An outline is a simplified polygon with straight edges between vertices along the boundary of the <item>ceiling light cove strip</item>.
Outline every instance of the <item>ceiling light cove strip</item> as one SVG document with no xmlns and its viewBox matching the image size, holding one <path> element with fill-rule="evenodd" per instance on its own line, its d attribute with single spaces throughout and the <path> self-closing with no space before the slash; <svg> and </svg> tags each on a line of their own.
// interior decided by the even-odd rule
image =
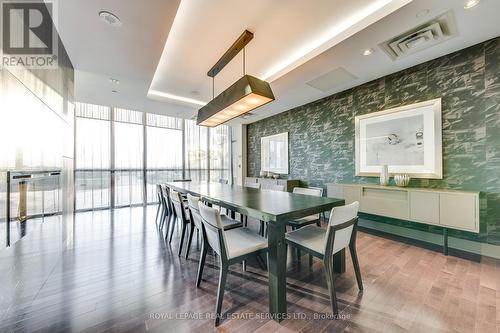
<svg viewBox="0 0 500 333">
<path fill-rule="evenodd" d="M 275 64 L 261 76 L 265 80 L 271 82 L 286 74 L 295 68 L 301 65 L 354 34 L 382 18 L 412 1 L 413 0 L 380 0 L 376 1 L 371 1 L 371 3 L 345 20 L 333 26 L 317 38 L 304 45 L 299 48 L 288 57 Z"/>
<path fill-rule="evenodd" d="M 194 99 L 176 95 L 159 91 L 157 90 L 149 90 L 148 95 L 149 96 L 159 97 L 162 98 L 180 102 L 197 105 L 202 106 L 206 105 L 208 103 L 198 100 Z"/>
</svg>

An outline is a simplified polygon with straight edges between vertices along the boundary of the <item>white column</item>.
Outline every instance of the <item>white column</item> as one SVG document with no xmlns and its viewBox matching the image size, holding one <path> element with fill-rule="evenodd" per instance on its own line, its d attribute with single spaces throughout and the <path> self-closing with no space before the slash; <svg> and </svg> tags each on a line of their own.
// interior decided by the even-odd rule
<svg viewBox="0 0 500 333">
<path fill-rule="evenodd" d="M 247 144 L 247 138 L 246 125 L 242 124 L 236 124 L 231 126 L 232 134 L 232 152 L 233 174 L 233 184 L 242 186 L 247 175 L 247 154 L 246 150 Z"/>
</svg>

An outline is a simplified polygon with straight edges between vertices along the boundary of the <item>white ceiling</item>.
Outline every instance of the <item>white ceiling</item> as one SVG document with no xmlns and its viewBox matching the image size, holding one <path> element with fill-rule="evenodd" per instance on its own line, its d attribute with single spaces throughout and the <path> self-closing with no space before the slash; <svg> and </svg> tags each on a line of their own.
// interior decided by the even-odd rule
<svg viewBox="0 0 500 333">
<path fill-rule="evenodd" d="M 166 113 L 183 115 L 187 112 L 192 112 L 192 108 L 156 102 L 147 98 L 147 93 L 171 26 L 177 11 L 180 0 L 149 0 L 145 1 L 123 0 L 59 0 L 58 5 L 58 30 L 75 69 L 75 97 L 80 101 L 160 113 Z M 99 18 L 98 13 L 103 10 L 110 11 L 120 18 L 123 24 L 119 29 L 106 24 Z M 110 82 L 109 78 L 116 78 L 121 82 L 117 85 Z M 119 93 L 111 93 L 115 89 Z"/>
<path fill-rule="evenodd" d="M 463 9 L 465 0 L 415 0 L 409 4 L 325 52 L 272 83 L 272 87 L 276 97 L 276 101 L 253 111 L 255 115 L 247 119 L 238 119 L 233 123 L 246 123 L 253 122 L 356 86 L 384 76 L 442 56 L 473 45 L 500 35 L 500 26 L 497 13 L 500 13 L 500 0 L 482 0 L 478 6 L 468 10 Z M 457 25 L 458 36 L 433 47 L 394 61 L 377 45 L 385 41 L 447 12 L 452 9 Z M 338 67 L 342 67 L 358 78 L 346 84 L 335 86 L 328 92 L 322 92 L 313 88 L 306 83 Z M 362 51 L 368 48 L 374 48 L 374 53 L 369 56 L 363 56 Z M 425 9 L 429 10 L 428 14 L 422 17 L 416 17 Z"/>
<path fill-rule="evenodd" d="M 464 0 L 415 0 L 404 6 L 409 0 L 310 0 L 256 0 L 251 3 L 238 0 L 163 0 L 133 1 L 60 0 L 59 28 L 63 42 L 75 67 L 75 93 L 77 100 L 191 118 L 200 106 L 157 96 L 147 97 L 149 89 L 165 93 L 207 102 L 211 97 L 211 80 L 205 74 L 230 45 L 247 28 L 256 35 L 247 47 L 246 73 L 270 80 L 277 101 L 253 111 L 255 115 L 247 119 L 239 118 L 231 123 L 252 122 L 426 61 L 500 35 L 496 14 L 500 12 L 500 0 L 482 0 L 478 6 L 470 10 L 463 9 Z M 458 29 L 458 37 L 399 60 L 394 61 L 379 48 L 378 44 L 445 12 L 453 9 Z M 343 67 L 357 78 L 352 81 L 334 86 L 325 93 L 305 84 L 339 67 Z M 242 75 L 241 54 L 216 77 L 216 94 Z M 122 27 L 117 29 L 103 23 L 98 16 L 99 10 L 108 10 L 116 14 L 123 22 Z M 367 48 L 373 48 L 375 52 L 367 58 L 360 53 Z M 109 80 L 110 76 L 119 79 L 120 85 L 113 85 Z M 424 9 L 430 10 L 427 15 L 416 17 Z M 348 26 L 347 22 L 359 22 L 353 26 Z"/>
<path fill-rule="evenodd" d="M 250 6 L 247 0 L 220 0 L 214 1 L 182 0 L 151 85 L 151 90 L 188 98 L 194 98 L 207 102 L 212 98 L 212 80 L 205 74 L 246 28 L 254 33 L 254 38 L 246 48 L 246 72 L 262 79 L 273 81 L 358 31 L 412 0 L 318 0 L 312 1 L 294 0 L 280 1 L 254 0 Z M 216 95 L 243 75 L 241 54 L 215 77 Z M 193 96 L 192 91 L 198 92 Z"/>
</svg>

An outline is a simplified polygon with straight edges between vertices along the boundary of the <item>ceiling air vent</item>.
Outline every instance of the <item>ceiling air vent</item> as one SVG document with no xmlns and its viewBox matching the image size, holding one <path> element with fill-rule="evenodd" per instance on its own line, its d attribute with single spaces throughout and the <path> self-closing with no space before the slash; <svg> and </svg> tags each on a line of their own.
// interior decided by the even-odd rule
<svg viewBox="0 0 500 333">
<path fill-rule="evenodd" d="M 410 30 L 385 42 L 380 45 L 393 60 L 415 53 L 443 42 L 458 35 L 455 22 L 452 12 L 450 11 L 436 18 Z"/>
<path fill-rule="evenodd" d="M 328 92 L 334 89 L 352 81 L 358 78 L 346 70 L 342 67 L 338 67 L 306 83 L 308 85 L 323 92 Z"/>
</svg>

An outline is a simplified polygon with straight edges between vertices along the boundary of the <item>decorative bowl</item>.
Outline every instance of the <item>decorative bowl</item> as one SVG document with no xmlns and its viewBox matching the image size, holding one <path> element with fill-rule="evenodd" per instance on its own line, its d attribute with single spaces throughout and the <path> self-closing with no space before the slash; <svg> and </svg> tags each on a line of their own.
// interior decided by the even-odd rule
<svg viewBox="0 0 500 333">
<path fill-rule="evenodd" d="M 397 186 L 401 187 L 405 187 L 408 186 L 411 179 L 409 175 L 407 174 L 398 174 L 394 175 L 394 180 Z"/>
</svg>

